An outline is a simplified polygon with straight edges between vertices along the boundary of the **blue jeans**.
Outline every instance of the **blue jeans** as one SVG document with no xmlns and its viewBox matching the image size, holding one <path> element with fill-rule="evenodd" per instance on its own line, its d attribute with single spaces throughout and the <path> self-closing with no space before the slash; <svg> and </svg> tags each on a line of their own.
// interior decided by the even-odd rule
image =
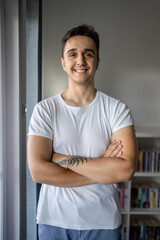
<svg viewBox="0 0 160 240">
<path fill-rule="evenodd" d="M 99 230 L 80 230 L 64 229 L 64 228 L 47 225 L 45 225 L 39 224 L 39 240 L 120 240 L 121 227 L 117 228 L 118 229 L 108 230 L 101 229 Z"/>
</svg>

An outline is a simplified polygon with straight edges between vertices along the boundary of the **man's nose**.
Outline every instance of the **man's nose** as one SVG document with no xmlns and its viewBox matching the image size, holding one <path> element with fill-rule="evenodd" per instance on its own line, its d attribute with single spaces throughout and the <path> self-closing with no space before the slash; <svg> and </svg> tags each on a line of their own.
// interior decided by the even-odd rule
<svg viewBox="0 0 160 240">
<path fill-rule="evenodd" d="M 79 54 L 77 60 L 77 64 L 80 65 L 85 65 L 86 63 L 85 58 L 83 54 Z"/>
</svg>

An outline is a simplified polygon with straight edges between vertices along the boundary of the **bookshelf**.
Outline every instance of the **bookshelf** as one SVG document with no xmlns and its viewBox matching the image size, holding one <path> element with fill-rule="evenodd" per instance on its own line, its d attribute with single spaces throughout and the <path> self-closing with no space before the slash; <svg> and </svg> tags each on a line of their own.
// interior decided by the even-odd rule
<svg viewBox="0 0 160 240">
<path fill-rule="evenodd" d="M 119 192 L 121 205 L 122 223 L 122 233 L 121 240 L 130 240 L 139 239 L 138 234 L 144 237 L 140 239 L 156 239 L 155 235 L 160 237 L 160 128 L 136 128 L 136 135 L 138 143 L 139 150 L 143 151 L 143 162 L 141 168 L 137 164 L 137 170 L 134 176 L 130 182 L 122 183 L 119 188 Z M 147 237 L 147 235 L 152 234 L 152 238 L 145 238 L 145 233 Z M 146 161 L 146 152 L 148 152 L 148 156 Z M 142 205 L 138 205 L 140 200 Z M 150 165 L 150 167 L 148 163 L 153 161 Z M 137 236 L 135 235 L 137 230 Z M 133 194 L 137 193 L 137 195 Z"/>
</svg>

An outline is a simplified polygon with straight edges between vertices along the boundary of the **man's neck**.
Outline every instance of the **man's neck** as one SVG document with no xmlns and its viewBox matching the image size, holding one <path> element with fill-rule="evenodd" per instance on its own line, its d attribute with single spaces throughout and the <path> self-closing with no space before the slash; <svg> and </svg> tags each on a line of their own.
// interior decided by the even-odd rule
<svg viewBox="0 0 160 240">
<path fill-rule="evenodd" d="M 72 106 L 83 107 L 89 105 L 94 99 L 96 95 L 97 90 L 94 87 L 90 88 L 76 87 L 78 88 L 73 87 L 75 88 L 69 88 L 61 94 L 65 102 L 70 105 Z"/>
</svg>

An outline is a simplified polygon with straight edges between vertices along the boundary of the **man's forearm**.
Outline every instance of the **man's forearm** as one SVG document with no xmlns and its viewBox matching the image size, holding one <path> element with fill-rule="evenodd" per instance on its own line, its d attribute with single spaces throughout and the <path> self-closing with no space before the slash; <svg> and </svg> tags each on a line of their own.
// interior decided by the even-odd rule
<svg viewBox="0 0 160 240">
<path fill-rule="evenodd" d="M 38 169 L 37 170 L 39 176 L 35 179 L 35 182 L 40 183 L 42 183 L 59 187 L 76 187 L 93 184 L 94 182 L 94 181 L 73 171 L 61 167 L 56 164 L 49 162 L 45 162 L 42 170 Z"/>
<path fill-rule="evenodd" d="M 89 178 L 96 182 L 104 184 L 109 184 L 127 181 L 131 179 L 134 173 L 136 165 L 137 157 L 137 145 L 133 127 L 127 127 L 123 129 L 116 132 L 112 135 L 114 139 L 121 139 L 123 146 L 123 153 L 121 156 L 110 154 L 106 157 L 94 158 L 86 158 L 82 157 L 72 156 L 67 157 L 63 155 L 63 159 L 61 154 L 59 160 L 57 155 L 56 163 L 61 166 L 66 167 L 75 172 L 79 174 Z"/>
<path fill-rule="evenodd" d="M 112 140 L 114 141 L 119 139 L 123 144 L 123 154 L 120 156 L 113 156 L 113 154 L 108 156 L 104 158 L 94 159 L 87 159 L 87 163 L 85 160 L 83 164 L 79 164 L 76 168 L 75 164 L 72 166 L 71 162 L 69 168 L 69 169 L 85 176 L 95 181 L 100 183 L 109 184 L 128 181 L 132 178 L 135 171 L 137 159 L 137 143 L 135 135 L 134 127 L 133 126 L 129 126 L 118 130 L 112 134 Z"/>
<path fill-rule="evenodd" d="M 105 184 L 110 184 L 119 182 L 124 181 L 128 181 L 134 172 L 134 165 L 132 169 L 132 167 L 128 166 L 127 162 L 128 161 L 122 158 L 93 158 L 86 158 L 74 156 L 70 156 L 66 158 L 67 157 L 63 156 L 64 159 L 56 163 L 59 165 L 69 169 L 75 172 L 91 179 L 96 182 L 102 183 Z"/>
<path fill-rule="evenodd" d="M 66 156 L 61 154 L 51 153 L 53 144 L 51 140 L 43 137 L 37 136 L 29 136 L 28 141 L 27 147 L 28 153 L 28 163 L 31 175 L 33 180 L 38 183 L 42 183 L 60 187 L 77 187 L 92 184 L 96 182 L 93 177 L 93 179 L 83 174 L 83 171 L 79 172 L 73 171 L 66 169 L 62 168 L 68 166 L 63 164 L 66 162 Z M 121 156 L 122 152 L 122 145 L 118 142 L 113 141 L 106 150 L 103 156 L 117 156 L 115 157 Z M 86 161 L 89 161 L 89 159 L 83 158 L 78 158 L 70 159 L 70 167 L 76 165 L 76 166 L 85 164 Z M 61 164 L 59 163 L 59 167 L 56 163 L 58 162 L 61 162 Z M 52 155 L 52 162 L 50 161 Z M 68 165 L 68 158 L 67 163 Z M 62 162 L 60 161 L 65 160 Z"/>
<path fill-rule="evenodd" d="M 96 182 L 83 174 L 63 168 L 64 167 L 66 168 L 68 164 L 68 160 L 69 159 L 65 160 L 66 156 L 64 155 L 54 153 L 52 156 L 52 162 L 50 162 L 50 153 L 52 146 L 52 142 L 48 139 L 41 137 L 34 136 L 30 136 L 28 140 L 28 161 L 29 167 L 33 180 L 38 183 L 42 183 L 51 185 L 59 187 L 77 187 L 92 184 Z M 104 155 L 108 156 L 113 155 L 117 156 L 122 153 L 121 151 L 122 145 L 119 149 L 119 143 L 114 142 L 109 145 Z M 70 166 L 79 165 L 89 160 L 86 158 L 77 158 L 73 157 L 69 162 Z M 58 158 L 59 166 L 53 162 L 55 158 Z"/>
<path fill-rule="evenodd" d="M 113 178 L 113 172 L 110 177 L 110 174 L 106 174 L 108 166 L 107 165 L 107 161 L 110 159 L 113 163 L 113 160 L 117 161 L 122 156 L 123 152 L 121 151 L 123 147 L 122 143 L 118 140 L 119 141 L 112 141 L 101 158 L 90 158 L 75 156 L 67 156 L 57 153 L 54 152 L 52 157 L 52 161 L 62 167 L 65 168 L 69 169 L 75 172 L 88 178 L 93 180 L 93 182 L 106 183 L 112 183 L 116 181 L 114 176 Z M 119 166 L 118 169 L 119 171 Z"/>
</svg>

